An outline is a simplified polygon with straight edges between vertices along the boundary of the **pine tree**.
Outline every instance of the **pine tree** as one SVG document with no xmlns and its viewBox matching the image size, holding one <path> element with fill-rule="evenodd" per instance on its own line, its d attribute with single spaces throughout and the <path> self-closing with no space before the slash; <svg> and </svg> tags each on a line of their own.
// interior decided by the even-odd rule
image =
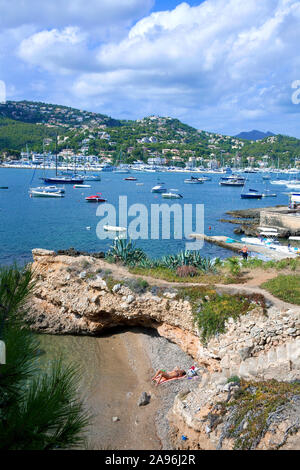
<svg viewBox="0 0 300 470">
<path fill-rule="evenodd" d="M 74 365 L 64 365 L 61 359 L 57 360 L 46 373 L 41 370 L 38 356 L 39 342 L 36 335 L 29 330 L 25 322 L 26 312 L 29 307 L 28 301 L 34 289 L 33 272 L 29 269 L 19 269 L 15 266 L 0 269 L 0 339 L 6 343 L 6 365 L 0 365 L 0 450 L 42 450 L 79 448 L 84 442 L 84 430 L 88 424 L 90 416 L 84 409 L 83 404 L 77 396 L 77 390 L 80 379 L 80 373 Z"/>
</svg>

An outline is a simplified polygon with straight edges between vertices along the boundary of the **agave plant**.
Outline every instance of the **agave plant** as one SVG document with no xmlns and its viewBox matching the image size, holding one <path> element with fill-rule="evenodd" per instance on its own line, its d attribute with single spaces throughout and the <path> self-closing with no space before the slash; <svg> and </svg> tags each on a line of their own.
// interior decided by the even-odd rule
<svg viewBox="0 0 300 470">
<path fill-rule="evenodd" d="M 146 254 L 140 249 L 135 247 L 135 246 L 131 240 L 127 241 L 126 239 L 116 239 L 108 252 L 106 256 L 107 258 L 112 260 L 115 262 L 121 261 L 126 265 L 135 265 L 140 263 L 147 258 Z"/>
<path fill-rule="evenodd" d="M 201 270 L 205 272 L 215 272 L 216 268 L 215 263 L 211 259 L 202 257 L 198 251 L 191 251 L 185 250 L 187 251 L 182 251 L 176 255 L 170 255 L 164 256 L 161 260 L 161 265 L 170 269 L 175 270 L 179 267 L 184 266 L 192 266 Z"/>
</svg>

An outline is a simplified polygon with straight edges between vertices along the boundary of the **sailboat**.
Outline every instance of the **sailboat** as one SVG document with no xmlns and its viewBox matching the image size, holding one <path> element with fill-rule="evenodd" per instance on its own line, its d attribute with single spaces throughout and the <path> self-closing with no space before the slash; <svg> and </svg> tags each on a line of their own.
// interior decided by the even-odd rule
<svg viewBox="0 0 300 470">
<path fill-rule="evenodd" d="M 76 175 L 76 156 L 75 159 L 75 174 L 71 176 L 58 175 L 58 171 L 57 150 L 57 133 L 56 135 L 55 156 L 56 172 L 56 176 L 54 177 L 48 177 L 40 178 L 45 182 L 43 183 L 58 184 L 83 184 L 84 180 L 85 179 Z"/>
<path fill-rule="evenodd" d="M 126 165 L 122 164 L 122 158 L 123 154 L 121 150 L 118 157 L 118 161 L 116 163 L 116 168 L 114 169 L 114 173 L 121 174 L 126 174 L 130 173 L 130 171 L 128 167 Z"/>
<path fill-rule="evenodd" d="M 269 182 L 273 185 L 284 185 L 289 181 L 285 180 L 280 180 L 279 177 L 279 172 L 280 174 L 279 167 L 279 158 L 278 156 L 277 168 L 277 172 L 276 170 L 277 176 L 278 177 L 274 180 L 272 180 Z"/>
<path fill-rule="evenodd" d="M 246 192 L 242 191 L 241 196 L 242 199 L 261 199 L 263 197 L 262 193 L 255 189 L 251 189 L 249 188 L 248 192 Z"/>
<path fill-rule="evenodd" d="M 262 197 L 277 197 L 277 194 L 276 193 L 272 193 L 270 189 L 267 188 L 267 180 L 266 183 L 266 188 L 262 194 Z"/>
</svg>

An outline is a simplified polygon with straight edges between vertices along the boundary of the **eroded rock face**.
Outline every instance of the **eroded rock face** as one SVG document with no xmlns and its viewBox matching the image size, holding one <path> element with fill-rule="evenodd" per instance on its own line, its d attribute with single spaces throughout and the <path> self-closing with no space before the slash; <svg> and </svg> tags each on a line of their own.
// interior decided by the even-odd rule
<svg viewBox="0 0 300 470">
<path fill-rule="evenodd" d="M 158 330 L 161 335 L 180 345 L 182 349 L 201 362 L 199 354 L 199 336 L 194 324 L 192 312 L 189 302 L 179 299 L 175 300 L 168 292 L 159 296 L 148 291 L 143 293 L 136 293 L 116 280 L 108 287 L 106 279 L 110 276 L 104 273 L 109 270 L 110 265 L 101 260 L 85 256 L 74 257 L 62 256 L 55 256 L 54 252 L 48 252 L 44 250 L 33 250 L 34 259 L 33 268 L 38 280 L 34 297 L 31 305 L 29 317 L 31 328 L 54 334 L 96 334 L 107 329 L 121 325 L 150 327 Z"/>
</svg>

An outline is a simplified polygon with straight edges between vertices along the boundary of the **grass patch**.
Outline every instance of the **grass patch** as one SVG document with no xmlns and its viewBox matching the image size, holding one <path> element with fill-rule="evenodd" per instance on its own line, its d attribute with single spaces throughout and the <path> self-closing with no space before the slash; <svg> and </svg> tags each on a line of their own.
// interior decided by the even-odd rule
<svg viewBox="0 0 300 470">
<path fill-rule="evenodd" d="M 292 271 L 296 271 L 300 266 L 300 258 L 288 258 L 278 261 L 272 260 L 268 261 L 264 261 L 259 259 L 253 258 L 248 258 L 247 262 L 243 260 L 242 263 L 243 268 L 253 269 L 260 268 L 266 270 L 271 269 L 275 269 L 279 271 L 288 269 Z"/>
<path fill-rule="evenodd" d="M 232 399 L 227 403 L 223 403 L 223 410 L 231 410 L 227 419 L 228 426 L 227 437 L 235 439 L 234 450 L 254 450 L 257 446 L 267 431 L 272 421 L 272 414 L 281 407 L 289 402 L 293 396 L 300 394 L 300 384 L 294 383 L 278 382 L 274 380 L 261 382 L 246 382 L 242 380 L 240 383 L 240 387 L 235 393 Z M 276 419 L 274 414 L 274 420 Z"/>
<path fill-rule="evenodd" d="M 242 283 L 243 281 L 240 275 L 239 277 L 230 276 L 222 274 L 204 274 L 199 271 L 198 275 L 183 277 L 178 276 L 175 271 L 168 268 L 163 267 L 147 268 L 136 267 L 132 268 L 129 268 L 129 272 L 141 276 L 147 276 L 158 279 L 164 280 L 170 282 L 204 284 L 214 284 L 221 283 L 225 284 L 238 283 Z"/>
<path fill-rule="evenodd" d="M 261 287 L 265 289 L 276 297 L 287 302 L 295 304 L 300 306 L 300 275 L 295 275 L 291 274 L 289 275 L 279 275 L 275 278 L 268 281 L 262 284 Z"/>
</svg>

